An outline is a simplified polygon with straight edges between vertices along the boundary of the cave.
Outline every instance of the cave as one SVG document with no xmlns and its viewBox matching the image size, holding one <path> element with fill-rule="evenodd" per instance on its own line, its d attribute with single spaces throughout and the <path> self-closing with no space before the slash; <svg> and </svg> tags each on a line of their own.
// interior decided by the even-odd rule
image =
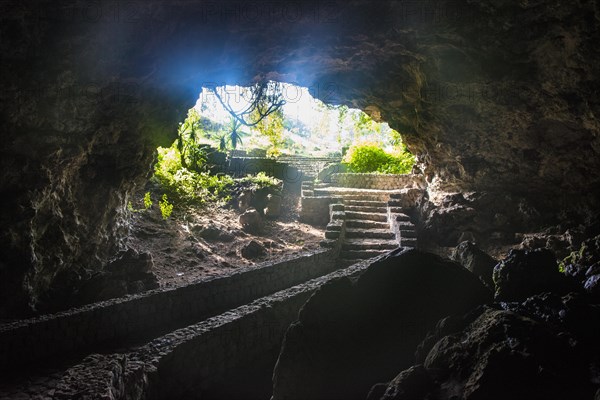
<svg viewBox="0 0 600 400">
<path fill-rule="evenodd" d="M 403 399 L 582 398 L 600 398 L 600 355 L 594 335 L 600 332 L 599 208 L 600 170 L 599 99 L 600 57 L 598 50 L 600 11 L 595 2 L 452 0 L 428 2 L 395 0 L 221 1 L 6 1 L 0 3 L 2 134 L 0 184 L 0 371 L 18 371 L 6 381 L 27 376 L 42 358 L 58 376 L 50 398 L 232 398 L 231 387 L 254 365 L 261 397 L 273 371 L 272 399 L 312 398 Z M 228 85 L 248 86 L 266 80 L 305 86 L 323 103 L 357 108 L 401 133 L 416 162 L 422 193 L 408 213 L 418 233 L 419 249 L 397 251 L 342 269 L 326 249 L 294 262 L 294 278 L 286 284 L 265 288 L 262 282 L 279 282 L 265 270 L 232 276 L 234 296 L 223 298 L 203 281 L 170 298 L 172 292 L 124 297 L 97 305 L 70 304 L 70 290 L 91 274 L 114 264 L 128 250 L 125 245 L 131 228 L 128 204 L 148 181 L 156 160 L 156 148 L 174 143 L 177 125 L 196 102 L 200 88 Z M 382 355 L 382 345 L 411 356 L 391 365 Z M 381 365 L 381 375 L 356 374 L 366 361 Z M 324 366 L 321 376 L 308 373 L 314 360 L 300 356 L 305 349 Z M 17 391 L 0 394 L 37 398 L 30 381 Z M 407 334 L 410 350 L 393 344 L 394 334 Z M 444 286 L 444 279 L 470 291 L 470 297 Z M 487 338 L 498 343 L 489 353 L 479 353 Z M 412 301 L 425 312 L 419 316 L 402 304 Z M 373 356 L 347 355 L 343 350 L 359 348 Z M 422 283 L 423 294 L 415 292 L 403 280 Z M 211 376 L 210 384 L 190 385 L 199 376 Z M 355 332 L 340 340 L 336 325 Z M 140 319 L 135 327 L 119 327 L 119 321 Z M 151 359 L 155 349 L 170 354 L 159 361 Z M 372 326 L 383 327 L 384 337 L 373 336 Z M 463 351 L 472 358 L 443 356 Z M 532 387 L 555 382 L 539 392 Z M 197 361 L 211 353 L 210 364 Z M 123 350 L 135 344 L 134 355 Z M 97 371 L 112 371 L 109 379 Z"/>
</svg>

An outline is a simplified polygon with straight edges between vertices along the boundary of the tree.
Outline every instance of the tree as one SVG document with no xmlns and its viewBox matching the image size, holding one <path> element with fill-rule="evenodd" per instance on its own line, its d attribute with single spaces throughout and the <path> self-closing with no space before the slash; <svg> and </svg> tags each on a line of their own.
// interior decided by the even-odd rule
<svg viewBox="0 0 600 400">
<path fill-rule="evenodd" d="M 251 87 L 242 89 L 241 96 L 248 104 L 240 110 L 236 110 L 231 106 L 225 88 L 212 90 L 219 102 L 232 118 L 230 137 L 230 141 L 232 148 L 236 148 L 238 143 L 241 143 L 240 128 L 244 126 L 251 128 L 257 127 L 265 118 L 281 109 L 286 102 L 283 98 L 282 91 L 282 87 L 280 83 L 271 81 L 267 82 L 258 83 Z"/>
<path fill-rule="evenodd" d="M 179 150 L 182 166 L 188 169 L 195 170 L 199 170 L 201 166 L 206 162 L 206 155 L 199 145 L 199 140 L 202 134 L 201 119 L 200 114 L 193 108 L 188 111 L 188 115 L 184 122 L 179 124 L 177 143 L 177 149 Z"/>
<path fill-rule="evenodd" d="M 338 144 L 342 145 L 342 138 L 344 127 L 349 109 L 346 105 L 342 105 L 337 108 L 338 114 L 338 129 L 337 136 L 336 141 L 337 139 Z"/>
<path fill-rule="evenodd" d="M 266 117 L 262 118 L 259 123 L 255 127 L 255 129 L 269 140 L 270 148 L 267 150 L 269 155 L 278 156 L 281 152 L 280 148 L 284 143 L 283 139 L 284 127 L 284 117 L 282 109 L 278 109 Z"/>
</svg>

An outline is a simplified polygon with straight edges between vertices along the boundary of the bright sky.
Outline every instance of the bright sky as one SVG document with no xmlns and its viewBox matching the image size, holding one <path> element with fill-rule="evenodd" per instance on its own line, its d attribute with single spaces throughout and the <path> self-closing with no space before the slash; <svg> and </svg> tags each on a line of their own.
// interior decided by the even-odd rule
<svg viewBox="0 0 600 400">
<path fill-rule="evenodd" d="M 312 97 L 307 88 L 296 86 L 285 83 L 283 84 L 283 97 L 286 103 L 283 107 L 283 111 L 289 118 L 298 119 L 302 122 L 310 126 L 314 121 L 319 119 L 321 111 L 316 106 L 320 102 Z M 205 109 L 204 114 L 211 116 L 216 120 L 220 122 L 226 122 L 230 115 L 222 108 L 215 96 L 210 90 L 204 88 L 196 104 L 195 108 L 200 112 L 204 104 Z M 244 88 L 239 86 L 225 86 L 225 94 L 224 99 L 229 99 L 229 104 L 234 110 L 238 111 L 243 109 L 249 105 L 242 96 Z"/>
<path fill-rule="evenodd" d="M 308 88 L 301 87 L 286 83 L 282 83 L 282 95 L 286 103 L 283 107 L 283 112 L 289 120 L 297 120 L 306 126 L 309 131 L 316 134 L 309 138 L 300 137 L 290 132 L 286 134 L 296 142 L 306 147 L 317 146 L 337 150 L 341 148 L 341 136 L 347 142 L 352 142 L 354 137 L 352 131 L 353 121 L 352 117 L 362 113 L 359 109 L 349 109 L 341 126 L 338 112 L 327 112 L 324 103 L 312 96 Z M 213 92 L 204 88 L 200 95 L 195 107 L 201 114 L 217 122 L 227 124 L 230 119 L 229 113 L 223 108 Z M 242 95 L 247 88 L 236 86 L 227 86 L 217 88 L 223 99 L 236 111 L 244 110 L 249 105 Z M 387 124 L 382 124 L 384 133 L 389 129 Z M 243 131 L 248 133 L 248 128 L 241 127 Z M 323 134 L 324 128 L 331 133 Z"/>
</svg>

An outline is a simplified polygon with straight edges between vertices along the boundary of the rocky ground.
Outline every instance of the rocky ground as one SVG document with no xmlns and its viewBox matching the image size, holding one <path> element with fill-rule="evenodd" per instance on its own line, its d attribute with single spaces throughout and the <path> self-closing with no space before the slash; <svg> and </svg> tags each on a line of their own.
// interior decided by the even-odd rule
<svg viewBox="0 0 600 400">
<path fill-rule="evenodd" d="M 245 232 L 239 222 L 240 210 L 225 205 L 196 208 L 176 212 L 165 222 L 156 203 L 150 209 L 133 213 L 132 224 L 132 234 L 129 240 L 129 246 L 138 252 L 151 254 L 153 261 L 152 271 L 157 277 L 161 287 L 185 284 L 205 277 L 216 276 L 233 271 L 237 268 L 257 265 L 266 261 L 279 259 L 284 255 L 292 255 L 319 249 L 319 242 L 325 237 L 322 229 L 298 222 L 299 200 L 298 195 L 290 191 L 284 191 L 280 216 L 275 219 L 263 219 L 263 228 L 258 232 Z M 141 198 L 137 203 L 141 206 Z"/>
<path fill-rule="evenodd" d="M 341 280 L 322 288 L 303 306 L 298 320 L 288 328 L 275 371 L 273 399 L 439 400 L 548 399 L 600 399 L 600 353 L 597 339 L 600 334 L 600 236 L 584 241 L 580 250 L 561 264 L 549 249 L 513 250 L 494 267 L 493 259 L 471 244 L 461 244 L 454 252 L 454 257 L 463 264 L 463 268 L 430 254 L 417 251 L 395 252 L 376 262 L 357 281 Z"/>
</svg>

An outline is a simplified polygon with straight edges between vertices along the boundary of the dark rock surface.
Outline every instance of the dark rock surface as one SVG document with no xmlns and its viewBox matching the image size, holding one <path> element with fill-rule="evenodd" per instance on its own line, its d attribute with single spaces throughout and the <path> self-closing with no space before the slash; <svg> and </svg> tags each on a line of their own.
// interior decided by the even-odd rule
<svg viewBox="0 0 600 400">
<path fill-rule="evenodd" d="M 530 296 L 544 292 L 563 294 L 574 288 L 559 270 L 558 263 L 553 253 L 545 248 L 532 251 L 518 250 L 512 249 L 507 257 L 495 266 L 493 276 L 496 287 L 495 300 L 500 301 L 521 301 Z"/>
<path fill-rule="evenodd" d="M 466 241 L 459 244 L 454 250 L 451 256 L 452 259 L 460 264 L 475 275 L 490 289 L 494 290 L 493 273 L 497 261 L 477 247 L 476 243 Z"/>
<path fill-rule="evenodd" d="M 127 203 L 130 194 L 142 185 L 151 168 L 155 147 L 172 142 L 176 125 L 195 102 L 201 87 L 217 84 L 245 84 L 259 78 L 276 79 L 311 87 L 316 96 L 327 102 L 345 104 L 366 109 L 401 132 L 410 150 L 417 155 L 431 188 L 452 191 L 487 191 L 502 204 L 507 192 L 526 199 L 542 218 L 583 221 L 590 218 L 598 208 L 600 157 L 598 78 L 600 70 L 598 7 L 590 1 L 515 2 L 444 0 L 435 3 L 361 0 L 350 2 L 243 2 L 231 0 L 216 2 L 100 2 L 33 0 L 27 2 L 8 0 L 0 2 L 0 46 L 3 56 L 0 90 L 2 94 L 0 166 L 0 255 L 0 316 L 36 310 L 58 295 L 59 277 L 81 274 L 81 270 L 99 270 L 120 250 L 127 231 Z M 483 209 L 457 206 L 457 217 L 441 215 L 432 227 L 476 218 Z M 461 233 L 451 233 L 449 246 L 457 246 Z M 514 209 L 521 201 L 504 204 L 504 210 Z"/>
<path fill-rule="evenodd" d="M 220 228 L 215 225 L 210 224 L 206 226 L 202 225 L 194 226 L 191 231 L 205 240 L 214 241 L 230 242 L 234 240 L 235 237 L 233 233 L 227 231 Z"/>
<path fill-rule="evenodd" d="M 402 366 L 407 367 L 413 363 L 415 349 L 426 333 L 441 317 L 455 313 L 462 313 L 491 299 L 491 294 L 476 277 L 457 264 L 427 253 L 412 250 L 403 252 L 396 251 L 372 264 L 366 272 L 355 282 L 345 279 L 336 281 L 322 288 L 303 306 L 298 320 L 288 329 L 274 374 L 273 400 L 338 399 L 365 399 L 372 384 L 391 379 Z"/>
<path fill-rule="evenodd" d="M 149 290 L 159 288 L 157 276 L 152 271 L 154 264 L 151 254 L 147 253 L 139 253 L 134 250 L 130 249 L 120 253 L 117 258 L 106 266 L 104 271 L 95 275 L 81 284 L 72 283 L 73 286 L 79 286 L 69 303 L 76 306 L 124 296 L 128 294 L 134 294 Z M 67 307 L 69 302 L 60 306 Z"/>
<path fill-rule="evenodd" d="M 256 233 L 256 232 L 260 232 L 263 226 L 263 222 L 262 218 L 260 214 L 257 210 L 253 208 L 249 208 L 243 213 L 239 217 L 239 222 L 242 227 L 244 231 Z"/>
<path fill-rule="evenodd" d="M 440 321 L 435 330 L 420 346 L 417 356 L 417 365 L 402 372 L 390 382 L 384 394 L 376 399 L 381 400 L 416 400 L 483 399 L 488 400 L 503 399 L 592 399 L 599 385 L 597 336 L 600 332 L 600 308 L 596 305 L 590 305 L 579 295 L 569 295 L 562 298 L 554 295 L 540 295 L 532 298 L 523 303 L 503 303 L 503 308 L 498 305 L 482 307 L 461 317 L 449 317 Z"/>
<path fill-rule="evenodd" d="M 251 259 L 251 260 L 259 258 L 266 254 L 266 248 L 255 240 L 253 240 L 241 248 L 240 252 L 241 256 L 247 259 Z"/>
</svg>

